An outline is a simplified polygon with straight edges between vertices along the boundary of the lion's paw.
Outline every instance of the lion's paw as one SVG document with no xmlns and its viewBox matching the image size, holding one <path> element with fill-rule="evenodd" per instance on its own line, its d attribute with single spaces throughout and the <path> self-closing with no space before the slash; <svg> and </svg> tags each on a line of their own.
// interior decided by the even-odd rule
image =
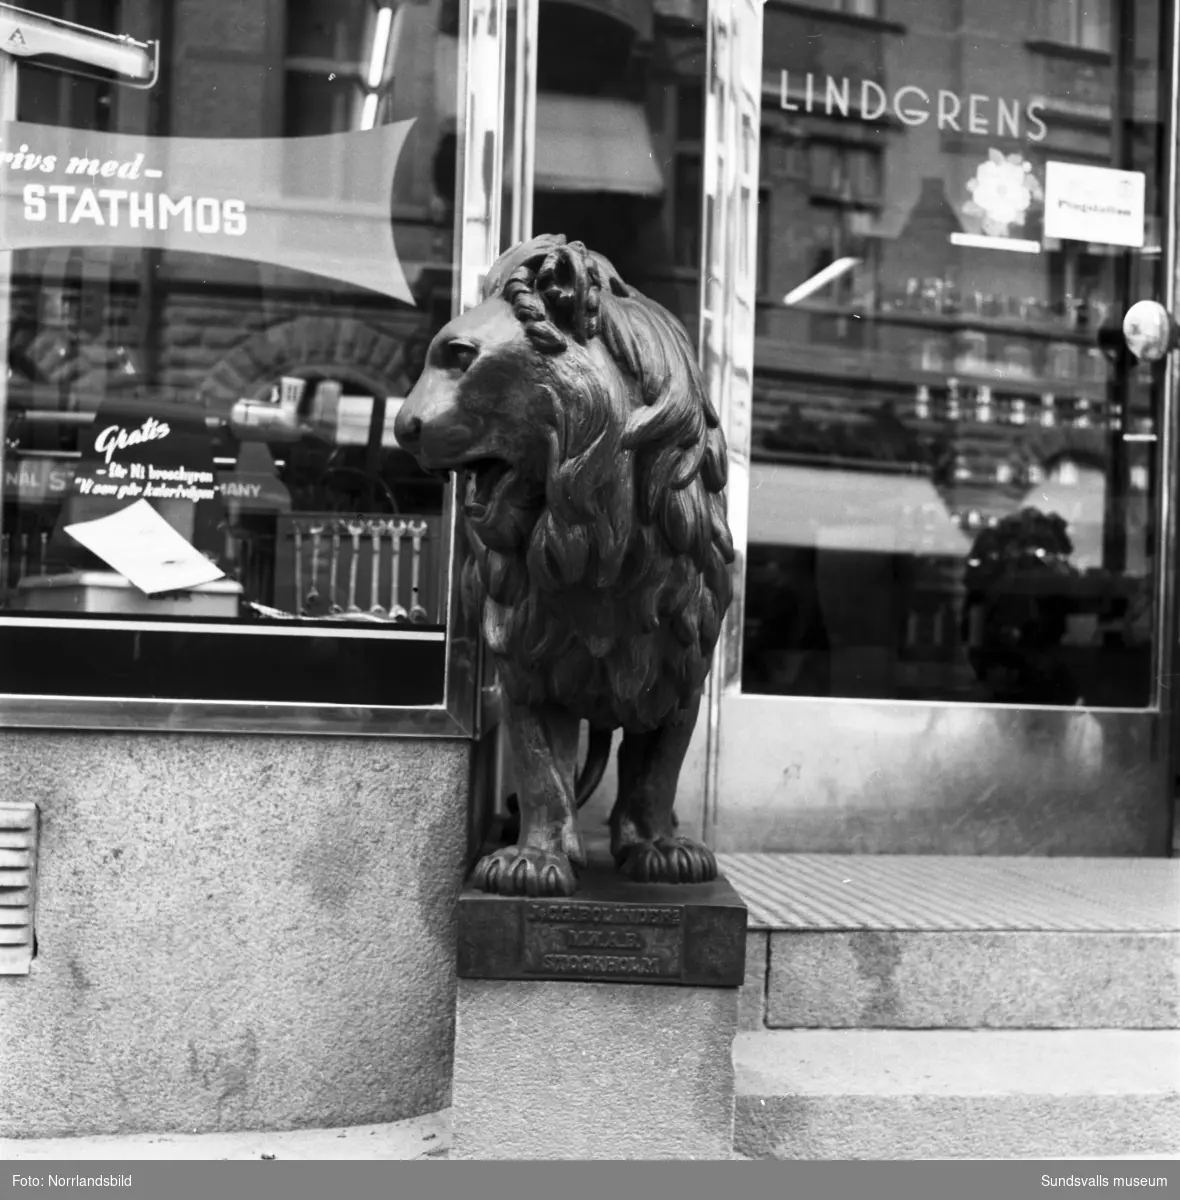
<svg viewBox="0 0 1180 1200">
<path fill-rule="evenodd" d="M 677 836 L 658 838 L 627 844 L 619 848 L 615 856 L 619 870 L 633 880 L 640 882 L 663 883 L 702 883 L 714 880 L 718 873 L 716 858 L 711 850 L 689 838 Z"/>
<path fill-rule="evenodd" d="M 569 859 L 565 854 L 528 847 L 512 847 L 500 848 L 481 859 L 474 870 L 473 882 L 482 891 L 508 896 L 571 896 L 577 891 L 577 879 Z"/>
</svg>

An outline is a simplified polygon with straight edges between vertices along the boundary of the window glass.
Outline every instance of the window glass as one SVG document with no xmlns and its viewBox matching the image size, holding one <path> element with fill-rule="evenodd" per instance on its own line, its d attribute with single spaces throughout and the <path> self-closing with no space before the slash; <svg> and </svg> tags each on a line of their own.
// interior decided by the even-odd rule
<svg viewBox="0 0 1180 1200">
<path fill-rule="evenodd" d="M 1109 3 L 889 0 L 886 29 L 846 18 L 772 0 L 765 7 L 759 220 L 759 282 L 742 684 L 749 693 L 1052 705 L 1140 706 L 1151 702 L 1162 370 L 1132 360 L 1120 333 L 1131 302 L 1162 297 L 1160 226 L 1164 123 L 1160 95 L 1160 9 L 1154 2 L 1119 5 L 1115 30 Z"/>
<path fill-rule="evenodd" d="M 1046 36 L 1063 44 L 1098 51 L 1109 51 L 1111 47 L 1111 0 L 1042 0 L 1044 11 L 1043 18 Z"/>
<path fill-rule="evenodd" d="M 537 233 L 560 233 L 583 242 L 612 261 L 627 282 L 668 307 L 683 321 L 694 340 L 698 336 L 706 6 L 703 0 L 542 0 L 539 8 L 537 130 L 533 228 Z"/>
<path fill-rule="evenodd" d="M 802 6 L 832 12 L 838 12 L 859 16 L 872 17 L 878 15 L 878 0 L 795 0 Z"/>
<path fill-rule="evenodd" d="M 0 690 L 12 692 L 386 705 L 441 703 L 449 546 L 447 484 L 420 471 L 394 441 L 393 421 L 452 305 L 458 28 L 445 4 L 398 0 L 216 0 L 159 5 L 142 0 L 30 2 L 22 7 L 82 25 L 64 72 L 17 58 L 17 122 L 4 135 L 5 293 L 9 310 L 0 589 Z M 159 44 L 157 80 L 144 88 L 102 66 L 78 66 L 110 46 L 102 31 Z"/>
</svg>

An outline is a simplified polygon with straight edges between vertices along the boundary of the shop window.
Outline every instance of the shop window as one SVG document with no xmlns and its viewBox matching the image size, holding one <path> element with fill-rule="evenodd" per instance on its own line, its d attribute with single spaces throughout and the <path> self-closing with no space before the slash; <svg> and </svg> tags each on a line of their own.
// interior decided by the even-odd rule
<svg viewBox="0 0 1180 1200">
<path fill-rule="evenodd" d="M 287 705 L 344 706 L 355 712 L 443 705 L 450 601 L 451 511 L 446 481 L 422 473 L 393 437 L 393 421 L 452 305 L 456 130 L 454 96 L 438 83 L 438 63 L 455 60 L 455 39 L 439 32 L 437 8 L 393 0 L 214 0 L 202 5 L 41 4 L 39 11 L 161 46 L 159 78 L 151 91 L 18 64 L 19 119 L 11 145 L 28 145 L 8 171 L 22 170 L 23 203 L 6 222 L 9 378 L 3 390 L 4 482 L 0 553 L 0 691 L 10 695 Z"/>
<path fill-rule="evenodd" d="M 799 70 L 796 51 L 816 26 L 797 4 L 773 6 L 773 34 L 763 41 L 763 87 L 758 272 L 742 688 L 753 693 L 998 704 L 1139 707 L 1150 703 L 1159 593 L 1161 372 L 1137 366 L 1125 355 L 1120 323 L 1133 300 L 1166 294 L 1157 235 L 1163 205 L 1155 132 L 1171 121 L 1167 88 L 1137 87 L 1136 127 L 1117 137 L 1107 118 L 1116 81 L 1084 54 L 1058 54 L 1046 69 L 1044 39 L 1094 51 L 1110 49 L 1111 5 L 1093 0 L 1058 0 L 1002 11 L 981 1 L 963 5 L 961 22 L 910 21 L 880 62 L 857 74 L 845 59 L 847 27 L 816 37 L 808 74 Z M 1095 219 L 1072 224 L 1063 217 L 1093 185 Z M 1159 28 L 1156 3 L 1135 4 L 1136 29 Z"/>
</svg>

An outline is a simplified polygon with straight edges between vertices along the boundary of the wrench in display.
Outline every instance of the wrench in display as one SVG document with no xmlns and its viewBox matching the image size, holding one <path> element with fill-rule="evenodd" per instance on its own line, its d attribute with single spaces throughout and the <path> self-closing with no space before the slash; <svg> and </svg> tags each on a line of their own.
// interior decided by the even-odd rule
<svg viewBox="0 0 1180 1200">
<path fill-rule="evenodd" d="M 380 541 L 385 528 L 385 522 L 381 520 L 373 520 L 368 523 L 367 530 L 371 545 L 371 561 L 370 604 L 369 613 L 374 616 L 384 616 L 386 611 L 379 601 L 380 553 Z"/>
<path fill-rule="evenodd" d="M 297 615 L 304 615 L 306 610 L 302 603 L 301 598 L 303 577 L 302 566 L 303 544 L 303 528 L 296 520 L 293 524 L 294 550 L 295 587 L 294 597 Z"/>
<path fill-rule="evenodd" d="M 331 524 L 331 555 L 329 569 L 329 613 L 335 615 L 344 611 L 337 600 L 337 589 L 338 571 L 341 543 L 341 525 L 338 521 Z"/>
<path fill-rule="evenodd" d="M 356 602 L 361 537 L 365 531 L 366 526 L 364 521 L 350 521 L 345 523 L 347 530 L 350 535 L 352 544 L 352 554 L 350 564 L 349 593 L 349 602 L 347 608 L 348 613 L 359 613 L 361 610 Z"/>
<path fill-rule="evenodd" d="M 391 520 L 387 525 L 392 541 L 392 576 L 390 594 L 389 615 L 392 620 L 403 623 L 408 617 L 407 609 L 400 603 L 400 585 L 401 545 L 407 529 L 406 521 L 400 520 Z"/>
<path fill-rule="evenodd" d="M 312 562 L 310 586 L 306 600 L 306 604 L 308 611 L 319 600 L 318 583 L 321 543 L 321 536 L 324 531 L 323 523 L 316 523 L 309 528 L 312 539 Z"/>
<path fill-rule="evenodd" d="M 428 619 L 428 614 L 420 602 L 420 573 L 422 540 L 429 527 L 426 521 L 409 523 L 408 531 L 412 539 L 412 575 L 410 620 L 415 623 L 425 623 Z"/>
</svg>

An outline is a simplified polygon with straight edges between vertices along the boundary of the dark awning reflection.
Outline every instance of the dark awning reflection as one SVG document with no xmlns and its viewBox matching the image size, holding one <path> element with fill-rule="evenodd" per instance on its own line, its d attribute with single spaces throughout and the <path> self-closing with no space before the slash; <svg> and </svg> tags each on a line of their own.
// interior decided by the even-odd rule
<svg viewBox="0 0 1180 1200">
<path fill-rule="evenodd" d="M 652 197 L 662 196 L 666 186 L 657 161 L 649 125 L 641 105 L 620 99 L 542 93 L 537 96 L 535 187 L 567 193 L 607 192 Z"/>
</svg>

